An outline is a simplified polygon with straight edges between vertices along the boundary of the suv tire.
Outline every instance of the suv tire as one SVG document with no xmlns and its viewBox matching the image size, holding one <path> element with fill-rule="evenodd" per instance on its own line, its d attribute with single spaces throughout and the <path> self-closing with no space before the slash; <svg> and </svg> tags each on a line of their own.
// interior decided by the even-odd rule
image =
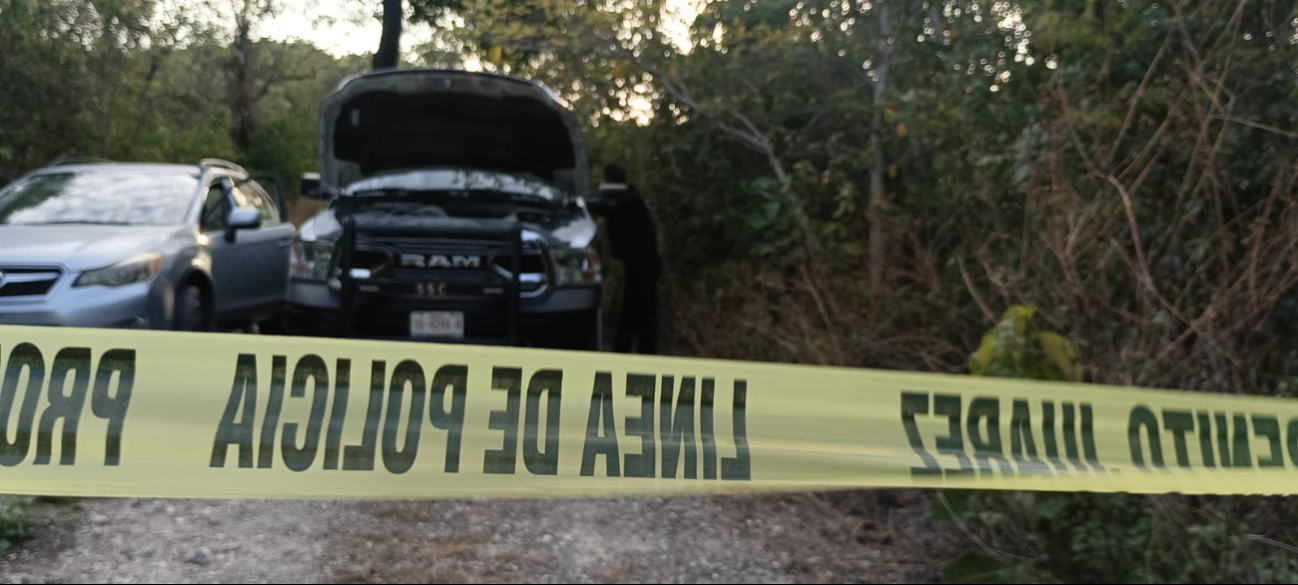
<svg viewBox="0 0 1298 585">
<path fill-rule="evenodd" d="M 210 320 L 201 289 L 193 284 L 185 284 L 178 291 L 176 297 L 174 320 L 175 329 L 181 331 L 196 331 L 205 332 L 211 330 Z"/>
</svg>

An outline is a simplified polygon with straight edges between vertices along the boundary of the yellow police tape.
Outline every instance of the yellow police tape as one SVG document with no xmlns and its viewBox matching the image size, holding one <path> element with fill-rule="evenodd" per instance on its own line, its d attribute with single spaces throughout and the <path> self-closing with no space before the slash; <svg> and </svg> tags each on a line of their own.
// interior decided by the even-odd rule
<svg viewBox="0 0 1298 585">
<path fill-rule="evenodd" d="M 0 492 L 39 495 L 217 498 L 525 498 L 910 487 L 1241 494 L 1298 494 L 1298 402 L 1291 400 L 879 371 L 432 344 L 201 334 L 0 327 Z"/>
</svg>

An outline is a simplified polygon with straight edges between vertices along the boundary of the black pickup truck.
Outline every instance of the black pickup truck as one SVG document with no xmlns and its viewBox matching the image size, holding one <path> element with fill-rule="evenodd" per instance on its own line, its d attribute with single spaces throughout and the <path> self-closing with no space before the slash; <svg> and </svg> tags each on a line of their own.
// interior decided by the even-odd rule
<svg viewBox="0 0 1298 585">
<path fill-rule="evenodd" d="M 571 114 L 543 86 L 511 77 L 441 70 L 397 70 L 367 74 L 347 81 L 322 104 L 319 135 L 320 173 L 304 180 L 305 195 L 330 200 L 329 207 L 302 225 L 292 247 L 289 298 L 291 332 L 315 336 L 417 340 L 589 350 L 601 349 L 601 270 L 594 243 L 598 229 L 585 205 L 589 176 L 582 136 Z"/>
</svg>

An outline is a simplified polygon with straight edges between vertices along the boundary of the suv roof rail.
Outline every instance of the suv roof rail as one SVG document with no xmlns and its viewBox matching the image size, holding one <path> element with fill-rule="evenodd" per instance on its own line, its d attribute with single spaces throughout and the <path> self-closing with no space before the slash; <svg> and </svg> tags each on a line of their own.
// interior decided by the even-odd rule
<svg viewBox="0 0 1298 585">
<path fill-rule="evenodd" d="M 199 167 L 204 169 L 209 168 L 220 168 L 235 171 L 245 175 L 249 172 L 242 167 L 234 163 L 220 159 L 211 158 L 209 159 L 203 159 L 199 161 Z"/>
<path fill-rule="evenodd" d="M 107 160 L 87 157 L 71 156 L 66 156 L 55 159 L 46 166 L 51 167 L 86 164 L 106 164 L 112 162 Z"/>
</svg>

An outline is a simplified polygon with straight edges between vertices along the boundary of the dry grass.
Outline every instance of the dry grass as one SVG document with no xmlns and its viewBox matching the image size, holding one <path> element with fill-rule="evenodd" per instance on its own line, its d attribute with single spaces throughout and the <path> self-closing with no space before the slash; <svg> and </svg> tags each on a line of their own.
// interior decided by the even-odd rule
<svg viewBox="0 0 1298 585">
<path fill-rule="evenodd" d="M 456 582 L 501 583 L 601 582 L 606 583 L 707 582 L 875 583 L 935 582 L 938 558 L 951 549 L 953 538 L 927 520 L 929 495 L 921 492 L 887 493 L 888 506 L 880 505 L 878 492 L 855 492 L 834 494 L 665 500 L 661 501 L 595 500 L 577 502 L 415 503 L 366 503 L 361 508 L 376 520 L 334 534 L 330 544 L 350 568 L 339 575 L 338 583 Z"/>
<path fill-rule="evenodd" d="M 287 204 L 288 208 L 288 219 L 295 227 L 299 227 L 313 216 L 326 208 L 328 204 L 323 201 L 311 199 L 299 196 L 290 199 Z"/>
</svg>

